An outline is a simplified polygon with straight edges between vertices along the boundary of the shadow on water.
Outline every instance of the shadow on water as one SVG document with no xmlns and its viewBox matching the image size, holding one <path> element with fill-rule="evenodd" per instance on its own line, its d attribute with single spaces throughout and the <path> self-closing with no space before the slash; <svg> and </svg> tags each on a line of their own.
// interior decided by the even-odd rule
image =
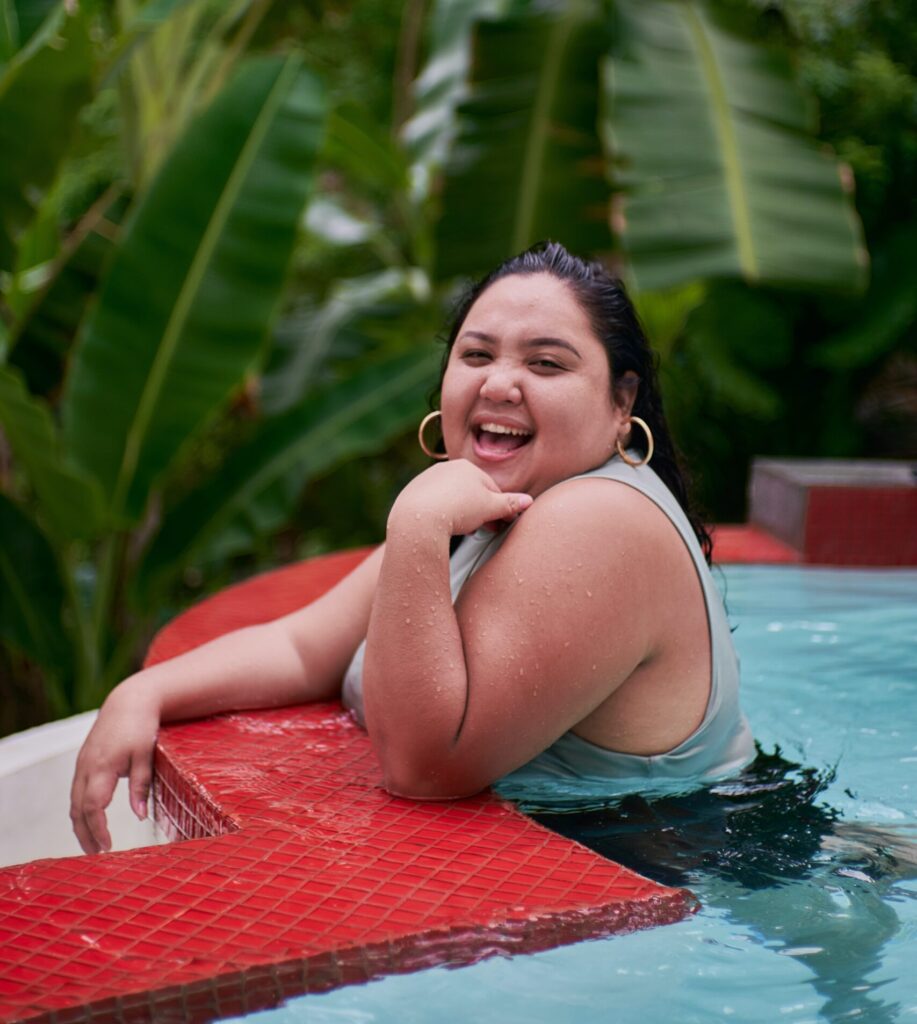
<svg viewBox="0 0 917 1024">
<path fill-rule="evenodd" d="M 882 947 L 900 928 L 890 897 L 914 898 L 913 893 L 893 886 L 897 880 L 917 877 L 917 843 L 907 833 L 842 822 L 839 813 L 825 802 L 822 794 L 835 778 L 833 770 L 821 772 L 784 760 L 779 749 L 765 754 L 759 746 L 757 759 L 739 777 L 690 794 L 649 800 L 629 794 L 611 807 L 576 813 L 533 813 L 535 820 L 658 882 L 691 888 L 707 908 L 724 910 L 734 922 L 751 927 L 774 953 L 795 957 L 814 973 L 813 984 L 825 1001 L 821 1014 L 830 1022 L 851 1019 L 877 1024 L 897 1020 L 900 1004 L 884 1002 L 877 991 L 882 984 L 868 978 L 879 967 Z"/>
</svg>

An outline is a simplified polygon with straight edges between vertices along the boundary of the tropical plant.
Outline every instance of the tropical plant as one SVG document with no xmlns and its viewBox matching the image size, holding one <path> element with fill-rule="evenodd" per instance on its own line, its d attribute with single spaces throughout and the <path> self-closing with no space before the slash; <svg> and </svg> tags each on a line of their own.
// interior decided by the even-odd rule
<svg viewBox="0 0 917 1024">
<path fill-rule="evenodd" d="M 4 329 L 0 378 L 0 530 L 0 640 L 43 670 L 57 712 L 92 706 L 131 665 L 160 608 L 176 598 L 192 567 L 221 567 L 291 521 L 305 482 L 358 454 L 378 453 L 416 419 L 435 377 L 436 351 L 428 344 L 463 275 L 475 274 L 541 237 L 555 236 L 575 249 L 609 255 L 641 286 L 640 306 L 660 346 L 716 354 L 717 379 L 759 412 L 771 408 L 768 392 L 746 376 L 701 309 L 728 288 L 710 277 L 851 288 L 863 278 L 862 246 L 834 164 L 815 144 L 786 60 L 736 30 L 703 0 L 542 5 L 531 0 L 469 0 L 433 4 L 413 112 L 397 137 L 326 69 L 323 84 L 288 43 L 283 17 L 298 18 L 296 4 L 279 14 L 264 0 L 121 0 L 113 6 L 4 0 L 8 35 L 0 39 L 0 141 L 41 133 L 41 147 L 18 147 L 0 171 L 0 280 Z M 417 4 L 410 4 L 399 51 L 399 74 L 416 63 Z M 248 47 L 278 48 L 288 55 L 246 57 Z"/>
</svg>

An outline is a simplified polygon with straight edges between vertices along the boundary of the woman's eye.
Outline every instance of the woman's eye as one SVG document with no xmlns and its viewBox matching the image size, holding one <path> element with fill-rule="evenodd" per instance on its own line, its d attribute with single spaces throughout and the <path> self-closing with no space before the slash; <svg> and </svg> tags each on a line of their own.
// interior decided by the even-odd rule
<svg viewBox="0 0 917 1024">
<path fill-rule="evenodd" d="M 461 354 L 462 358 L 467 361 L 482 361 L 490 358 L 489 353 L 481 350 L 469 350 Z"/>
<path fill-rule="evenodd" d="M 555 370 L 562 370 L 563 368 L 560 364 L 551 359 L 545 358 L 534 361 L 533 364 L 536 368 L 541 369 L 554 371 Z"/>
</svg>

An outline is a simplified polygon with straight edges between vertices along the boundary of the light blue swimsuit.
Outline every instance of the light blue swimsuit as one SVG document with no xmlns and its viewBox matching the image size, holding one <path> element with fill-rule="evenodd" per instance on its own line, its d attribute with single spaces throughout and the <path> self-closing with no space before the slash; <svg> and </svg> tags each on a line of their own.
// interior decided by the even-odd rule
<svg viewBox="0 0 917 1024">
<path fill-rule="evenodd" d="M 616 456 L 603 465 L 579 476 L 617 480 L 643 493 L 665 513 L 681 536 L 692 557 L 703 591 L 710 631 L 712 664 L 711 692 L 703 721 L 694 733 L 667 753 L 645 756 L 619 753 L 598 746 L 568 731 L 542 753 L 494 785 L 500 793 L 518 799 L 542 804 L 538 790 L 574 798 L 636 792 L 681 790 L 735 774 L 755 757 L 753 737 L 738 702 L 739 665 L 723 603 L 693 530 L 676 498 L 649 466 L 631 467 Z M 467 578 L 496 552 L 510 531 L 497 535 L 484 529 L 464 539 L 450 561 L 450 579 L 453 602 Z M 363 641 L 345 675 L 341 698 L 362 725 Z"/>
</svg>

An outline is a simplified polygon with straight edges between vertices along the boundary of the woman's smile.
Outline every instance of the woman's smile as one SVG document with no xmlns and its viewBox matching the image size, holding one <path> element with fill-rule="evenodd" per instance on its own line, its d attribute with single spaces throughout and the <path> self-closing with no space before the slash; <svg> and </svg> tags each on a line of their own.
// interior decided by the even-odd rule
<svg viewBox="0 0 917 1024">
<path fill-rule="evenodd" d="M 492 284 L 473 305 L 461 327 L 449 357 L 442 389 L 442 432 L 450 459 L 466 458 L 491 475 L 500 488 L 537 495 L 559 481 L 602 464 L 610 457 L 627 413 L 612 402 L 608 358 L 570 287 L 548 274 L 512 275 Z"/>
<path fill-rule="evenodd" d="M 475 450 L 481 459 L 486 461 L 491 459 L 502 460 L 512 456 L 532 441 L 534 435 L 531 429 L 504 423 L 494 420 L 486 420 L 472 428 Z"/>
</svg>

